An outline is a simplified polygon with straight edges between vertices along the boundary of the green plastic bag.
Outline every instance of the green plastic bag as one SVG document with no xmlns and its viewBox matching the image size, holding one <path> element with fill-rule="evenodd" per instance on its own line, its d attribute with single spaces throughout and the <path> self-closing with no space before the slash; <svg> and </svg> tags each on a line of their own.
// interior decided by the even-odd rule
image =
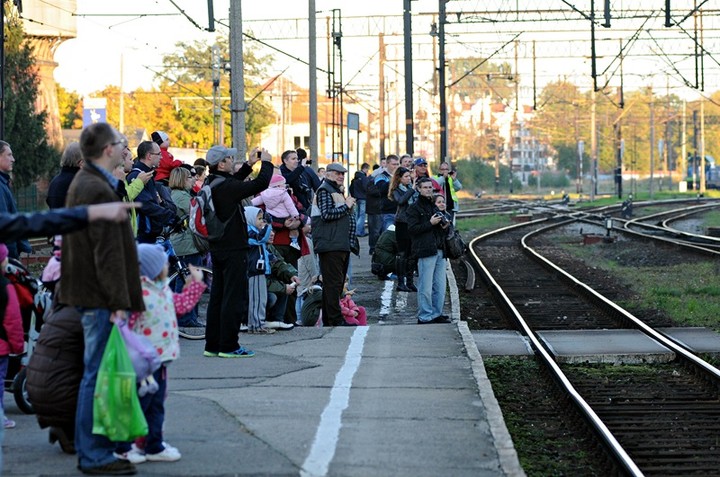
<svg viewBox="0 0 720 477">
<path fill-rule="evenodd" d="M 107 436 L 112 441 L 130 441 L 148 434 L 148 425 L 140 405 L 136 385 L 136 375 L 131 361 L 117 325 L 113 325 L 99 368 L 94 392 L 93 413 L 93 433 Z"/>
</svg>

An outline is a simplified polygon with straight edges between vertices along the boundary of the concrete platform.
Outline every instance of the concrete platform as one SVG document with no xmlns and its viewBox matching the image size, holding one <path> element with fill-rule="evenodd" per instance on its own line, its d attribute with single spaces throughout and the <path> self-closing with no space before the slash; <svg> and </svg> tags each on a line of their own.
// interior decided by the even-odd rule
<svg viewBox="0 0 720 477">
<path fill-rule="evenodd" d="M 544 331 L 537 334 L 556 356 L 558 362 L 638 363 L 649 362 L 670 362 L 676 357 L 671 351 L 655 342 L 637 330 L 573 330 L 571 331 Z M 506 330 L 474 331 L 472 335 L 480 353 L 485 356 L 521 356 L 534 354 L 528 340 L 518 332 Z M 696 352 L 720 356 L 720 334 L 703 327 L 675 327 L 657 329 Z"/>
<path fill-rule="evenodd" d="M 416 294 L 394 292 L 394 282 L 381 281 L 371 275 L 366 239 L 362 239 L 362 255 L 352 259 L 354 300 L 368 309 L 369 326 L 328 328 L 302 327 L 269 335 L 240 335 L 240 343 L 258 353 L 251 359 L 203 358 L 204 341 L 181 341 L 181 358 L 170 365 L 164 439 L 181 450 L 183 459 L 174 463 L 145 463 L 138 466 L 138 476 L 219 476 L 242 475 L 286 476 L 524 476 L 476 347 L 466 323 L 416 325 Z M 21 414 L 9 393 L 4 394 L 7 416 L 17 421 L 18 428 L 4 432 L 3 476 L 53 476 L 78 475 L 75 457 L 63 454 L 58 447 L 47 444 L 47 431 L 39 428 L 34 416 Z M 453 276 L 448 276 L 449 286 L 445 312 L 458 319 L 459 301 Z"/>
</svg>

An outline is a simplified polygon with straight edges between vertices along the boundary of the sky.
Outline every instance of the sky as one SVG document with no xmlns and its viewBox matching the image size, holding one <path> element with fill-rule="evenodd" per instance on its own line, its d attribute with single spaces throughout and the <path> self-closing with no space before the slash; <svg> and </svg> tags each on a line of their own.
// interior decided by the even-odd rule
<svg viewBox="0 0 720 477">
<path fill-rule="evenodd" d="M 152 87 L 154 72 L 161 68 L 163 55 L 176 51 L 175 44 L 180 41 L 205 40 L 211 43 L 218 34 L 227 34 L 227 23 L 229 0 L 213 0 L 218 33 L 204 32 L 179 12 L 178 7 L 204 29 L 208 23 L 207 0 L 124 0 L 120 2 L 77 0 L 77 38 L 65 41 L 57 48 L 55 78 L 63 87 L 84 95 L 121 83 L 121 62 L 123 66 L 122 84 L 125 91 Z M 447 58 L 467 56 L 492 57 L 493 61 L 509 63 L 513 69 L 516 55 L 521 78 L 520 92 L 527 104 L 536 92 L 532 84 L 542 85 L 564 77 L 586 89 L 591 87 L 589 25 L 579 14 L 587 11 L 590 1 L 542 0 L 544 8 L 566 11 L 558 14 L 543 14 L 534 22 L 520 22 L 511 14 L 488 20 L 472 12 L 496 6 L 498 10 L 512 10 L 517 0 L 452 0 L 448 3 Z M 695 82 L 692 54 L 692 19 L 686 19 L 680 28 L 663 29 L 663 14 L 659 0 L 638 0 L 631 2 L 615 0 L 611 4 L 617 9 L 644 8 L 654 16 L 650 21 L 631 18 L 613 20 L 612 29 L 597 28 L 599 86 L 618 87 L 621 83 L 617 57 L 621 47 L 636 56 L 624 63 L 623 87 L 628 91 L 649 85 L 687 97 L 697 93 L 683 83 Z M 376 94 L 378 79 L 378 30 L 385 30 L 387 47 L 386 80 L 402 83 L 403 58 L 401 24 L 386 15 L 402 15 L 402 0 L 316 0 L 318 15 L 318 68 L 327 69 L 326 46 L 326 19 L 333 9 L 340 9 L 343 29 L 343 81 L 360 96 Z M 307 2 L 303 0 L 242 0 L 243 28 L 288 54 L 273 52 L 275 59 L 267 77 L 281 74 L 303 86 L 307 86 L 307 66 L 291 57 L 308 60 L 307 39 L 293 39 L 294 31 L 301 37 L 307 28 Z M 430 88 L 434 39 L 429 35 L 433 12 L 437 12 L 439 0 L 413 0 L 413 76 L 417 88 Z M 710 52 L 720 50 L 719 17 L 709 13 L 705 18 L 705 47 Z M 711 55 L 705 61 L 705 92 L 720 90 L 720 63 Z M 692 0 L 675 0 L 673 13 L 678 21 L 692 6 Z M 48 9 L 60 8 L 70 0 L 27 0 Z M 318 72 L 319 90 L 324 90 L 325 76 Z M 567 13 L 569 3 L 576 5 L 579 11 Z M 535 41 L 537 45 L 537 61 L 532 59 Z M 295 24 L 280 19 L 300 19 Z M 575 21 L 550 21 L 564 18 Z"/>
</svg>

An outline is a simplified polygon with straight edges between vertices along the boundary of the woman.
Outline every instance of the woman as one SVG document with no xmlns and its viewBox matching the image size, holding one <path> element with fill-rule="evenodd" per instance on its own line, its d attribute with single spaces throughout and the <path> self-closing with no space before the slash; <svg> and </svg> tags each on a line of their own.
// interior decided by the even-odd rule
<svg viewBox="0 0 720 477">
<path fill-rule="evenodd" d="M 168 184 L 171 190 L 171 197 L 177 208 L 177 215 L 183 219 L 187 219 L 190 209 L 191 190 L 196 178 L 189 169 L 181 166 L 173 169 L 170 174 Z M 203 257 L 198 251 L 193 241 L 192 232 L 188 227 L 179 232 L 171 235 L 170 240 L 177 256 L 186 264 L 203 266 Z M 197 306 L 192 311 L 178 318 L 178 327 L 183 328 L 203 328 L 200 332 L 205 333 L 204 325 L 198 321 Z M 192 333 L 192 330 L 185 329 L 185 333 Z M 182 289 L 182 283 L 178 286 Z"/>
<path fill-rule="evenodd" d="M 393 175 L 388 191 L 388 198 L 397 204 L 397 211 L 395 217 L 395 230 L 398 253 L 396 260 L 395 272 L 398 278 L 397 291 L 408 292 L 418 292 L 413 282 L 414 266 L 410 263 L 411 253 L 411 238 L 408 231 L 407 214 L 406 214 L 408 206 L 415 202 L 417 195 L 417 191 L 413 187 L 411 171 L 403 167 L 398 167 Z"/>
</svg>

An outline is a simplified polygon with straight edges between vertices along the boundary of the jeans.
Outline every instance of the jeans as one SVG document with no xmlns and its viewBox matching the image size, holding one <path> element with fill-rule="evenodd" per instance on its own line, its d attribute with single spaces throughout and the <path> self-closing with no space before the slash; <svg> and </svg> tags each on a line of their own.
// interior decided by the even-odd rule
<svg viewBox="0 0 720 477">
<path fill-rule="evenodd" d="M 148 454 L 156 454 L 162 452 L 165 448 L 163 441 L 163 428 L 165 412 L 164 403 L 166 397 L 167 381 L 167 368 L 161 364 L 160 368 L 153 373 L 154 378 L 158 384 L 158 390 L 154 393 L 149 393 L 139 398 L 141 408 L 148 424 L 148 433 L 146 437 L 144 451 Z M 130 451 L 132 442 L 124 442 L 117 445 L 117 453 L 123 453 Z"/>
<path fill-rule="evenodd" d="M 366 199 L 358 199 L 355 206 L 356 216 L 356 234 L 359 236 L 363 236 L 367 233 L 365 232 L 366 210 Z"/>
<path fill-rule="evenodd" d="M 276 293 L 268 292 L 267 297 L 267 302 L 266 321 L 283 322 L 286 308 L 288 301 L 288 295 L 281 292 Z"/>
<path fill-rule="evenodd" d="M 382 219 L 382 223 L 381 234 L 388 229 L 390 225 L 394 225 L 395 221 L 395 214 L 393 213 L 391 214 L 383 214 L 381 215 Z"/>
<path fill-rule="evenodd" d="M 191 311 L 183 315 L 178 318 L 178 326 L 189 326 L 196 325 L 198 320 L 198 306 L 196 305 Z M 203 256 L 199 254 L 194 254 L 178 257 L 186 264 L 190 264 L 198 266 L 201 266 L 203 262 Z M 183 280 L 177 279 L 174 283 L 173 291 L 176 293 L 181 293 L 185 283 Z"/>
<path fill-rule="evenodd" d="M 374 249 L 376 244 L 382 232 L 382 226 L 383 224 L 382 215 L 378 214 L 368 214 L 369 241 L 369 248 L 371 253 Z"/>
<path fill-rule="evenodd" d="M 84 363 L 84 370 L 78 393 L 76 420 L 75 445 L 78 456 L 78 463 L 81 468 L 88 468 L 101 466 L 116 460 L 113 454 L 116 445 L 105 436 L 93 433 L 93 411 L 94 393 L 99 366 L 113 325 L 110 321 L 110 310 L 104 309 L 80 309 L 85 346 L 83 359 Z"/>
<path fill-rule="evenodd" d="M 442 250 L 438 250 L 436 254 L 432 256 L 418 259 L 418 274 L 419 274 L 417 286 L 418 290 L 417 294 L 418 308 L 417 318 L 421 321 L 429 321 L 441 315 L 444 305 L 446 289 L 446 262 Z"/>
</svg>

